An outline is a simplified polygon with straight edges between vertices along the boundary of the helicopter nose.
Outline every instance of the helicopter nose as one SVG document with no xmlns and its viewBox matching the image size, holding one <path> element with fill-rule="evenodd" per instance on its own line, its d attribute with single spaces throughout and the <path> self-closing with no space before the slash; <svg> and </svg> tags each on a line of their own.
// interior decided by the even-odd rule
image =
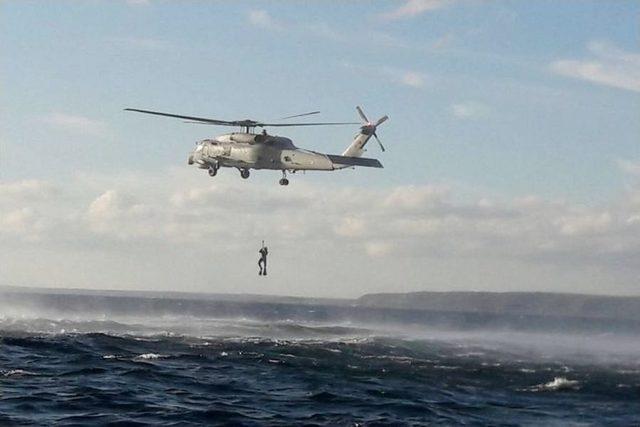
<svg viewBox="0 0 640 427">
<path fill-rule="evenodd" d="M 193 153 L 191 153 L 188 158 L 188 164 L 190 165 L 194 164 L 194 158 Z"/>
</svg>

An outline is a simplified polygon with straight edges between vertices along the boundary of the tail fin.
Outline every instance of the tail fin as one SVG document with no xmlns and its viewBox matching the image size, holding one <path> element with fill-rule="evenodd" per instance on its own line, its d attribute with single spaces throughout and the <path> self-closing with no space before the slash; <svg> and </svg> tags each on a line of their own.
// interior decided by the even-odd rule
<svg viewBox="0 0 640 427">
<path fill-rule="evenodd" d="M 334 168 L 340 169 L 352 166 L 359 166 L 379 168 L 383 167 L 381 163 L 377 159 L 365 158 L 354 156 L 346 156 L 332 155 L 328 154 L 327 156 L 332 163 L 334 164 Z"/>
<path fill-rule="evenodd" d="M 349 157 L 360 157 L 365 152 L 364 147 L 372 136 L 376 139 L 382 150 L 385 151 L 384 147 L 378 138 L 376 132 L 377 126 L 389 119 L 386 115 L 382 117 L 375 123 L 371 123 L 367 118 L 361 108 L 357 105 L 356 109 L 364 123 L 362 127 L 361 125 L 360 131 L 355 137 L 351 144 L 342 154 L 342 156 Z"/>
</svg>

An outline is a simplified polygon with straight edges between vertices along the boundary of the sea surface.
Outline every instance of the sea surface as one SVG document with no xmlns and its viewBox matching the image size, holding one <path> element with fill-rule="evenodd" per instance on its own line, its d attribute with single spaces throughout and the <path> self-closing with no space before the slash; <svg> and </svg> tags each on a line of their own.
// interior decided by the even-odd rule
<svg viewBox="0 0 640 427">
<path fill-rule="evenodd" d="M 424 324 L 363 324 L 347 321 L 315 320 L 314 308 L 296 307 L 296 313 L 309 310 L 309 320 L 300 315 L 293 320 L 282 310 L 257 320 L 245 313 L 268 311 L 271 305 L 251 302 L 241 316 L 223 318 L 190 313 L 155 315 L 140 313 L 66 313 L 42 316 L 5 309 L 0 315 L 0 425 L 163 425 L 168 426 L 211 425 L 481 425 L 577 425 L 640 426 L 640 357 L 638 341 L 632 336 L 528 331 L 433 328 Z"/>
</svg>

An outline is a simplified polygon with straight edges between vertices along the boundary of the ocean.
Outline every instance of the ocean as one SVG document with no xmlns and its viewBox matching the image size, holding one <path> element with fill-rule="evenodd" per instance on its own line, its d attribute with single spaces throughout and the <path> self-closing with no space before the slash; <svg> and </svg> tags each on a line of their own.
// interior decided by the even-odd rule
<svg viewBox="0 0 640 427">
<path fill-rule="evenodd" d="M 393 311 L 348 317 L 359 308 L 301 304 L 246 301 L 229 303 L 223 311 L 215 300 L 195 310 L 193 303 L 180 298 L 109 297 L 99 296 L 39 295 L 32 304 L 5 304 L 0 313 L 0 425 L 159 425 L 166 426 L 219 425 L 273 426 L 288 425 L 340 425 L 349 426 L 424 425 L 530 426 L 640 425 L 640 339 L 632 332 L 611 334 L 599 328 L 582 331 L 538 328 L 509 328 L 510 318 L 491 329 L 485 326 L 497 320 L 480 322 L 477 315 L 450 317 L 442 324 L 431 318 L 400 317 Z"/>
</svg>

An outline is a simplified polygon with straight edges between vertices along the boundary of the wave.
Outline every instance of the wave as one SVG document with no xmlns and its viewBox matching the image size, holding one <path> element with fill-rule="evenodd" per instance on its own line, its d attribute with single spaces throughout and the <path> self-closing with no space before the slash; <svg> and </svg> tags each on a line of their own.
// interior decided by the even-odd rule
<svg viewBox="0 0 640 427">
<path fill-rule="evenodd" d="M 135 336 L 142 340 L 160 336 L 189 336 L 197 338 L 216 337 L 266 337 L 296 339 L 356 337 L 365 337 L 376 334 L 373 330 L 361 327 L 312 322 L 281 321 L 263 322 L 244 318 L 238 319 L 201 318 L 170 316 L 155 318 L 128 317 L 115 320 L 80 319 L 22 318 L 0 317 L 0 332 L 18 332 L 55 335 L 101 333 L 116 336 Z"/>
<path fill-rule="evenodd" d="M 537 385 L 530 388 L 531 391 L 557 391 L 576 390 L 580 390 L 580 382 L 576 380 L 570 380 L 564 377 L 555 377 L 552 381 L 542 384 Z"/>
<path fill-rule="evenodd" d="M 212 414 L 221 414 L 228 424 L 265 424 L 288 425 L 313 424 L 343 425 L 364 424 L 444 424 L 449 425 L 544 424 L 565 413 L 568 404 L 578 412 L 592 414 L 594 422 L 603 421 L 592 406 L 594 399 L 609 406 L 606 422 L 622 425 L 635 425 L 639 419 L 629 415 L 628 406 L 635 392 L 617 384 L 640 384 L 637 366 L 607 366 L 572 363 L 565 360 L 528 358 L 495 348 L 482 350 L 473 345 L 437 340 L 377 335 L 368 330 L 359 336 L 350 331 L 346 335 L 310 336 L 305 332 L 294 338 L 275 336 L 212 336 L 180 335 L 158 332 L 144 335 L 98 333 L 32 333 L 14 331 L 0 334 L 0 361 L 4 370 L 0 371 L 0 413 L 19 414 L 7 421 L 0 418 L 0 424 L 33 424 L 34 404 L 42 408 L 43 424 L 137 424 L 177 425 L 181 423 L 206 424 Z M 344 325 L 293 325 L 295 330 L 314 329 L 344 331 Z M 276 322 L 263 328 L 270 330 L 281 327 Z M 166 330 L 168 325 L 164 324 L 154 331 Z M 63 412 L 71 418 L 59 418 Z M 573 419 L 562 418 L 570 424 Z"/>
<path fill-rule="evenodd" d="M 615 339 L 597 337 L 605 352 L 577 351 L 598 340 L 558 334 L 546 335 L 505 330 L 482 331 L 476 328 L 442 329 L 398 311 L 389 318 L 381 315 L 355 322 L 350 307 L 314 311 L 305 306 L 246 303 L 240 312 L 227 305 L 204 305 L 196 310 L 153 310 L 158 301 L 146 299 L 149 310 L 140 310 L 141 305 L 120 301 L 113 315 L 70 315 L 76 306 L 66 295 L 59 300 L 71 308 L 64 314 L 36 310 L 37 316 L 0 317 L 0 425 L 110 424 L 171 425 L 210 423 L 212 415 L 226 424 L 273 425 L 325 424 L 330 425 L 378 424 L 511 425 L 546 425 L 561 419 L 567 424 L 589 421 L 595 424 L 640 425 L 640 414 L 628 411 L 639 391 L 640 373 L 635 343 L 624 348 L 633 358 L 602 357 L 595 361 L 581 355 L 604 354 L 620 345 Z M 392 323 L 402 316 L 404 324 Z"/>
<path fill-rule="evenodd" d="M 154 360 L 168 357 L 169 356 L 155 353 L 146 353 L 135 357 L 134 360 Z"/>
<path fill-rule="evenodd" d="M 11 369 L 13 370 L 5 371 L 1 371 L 0 369 L 0 375 L 7 378 L 10 377 L 17 377 L 30 376 L 34 376 L 39 375 L 33 372 L 21 369 Z"/>
</svg>

